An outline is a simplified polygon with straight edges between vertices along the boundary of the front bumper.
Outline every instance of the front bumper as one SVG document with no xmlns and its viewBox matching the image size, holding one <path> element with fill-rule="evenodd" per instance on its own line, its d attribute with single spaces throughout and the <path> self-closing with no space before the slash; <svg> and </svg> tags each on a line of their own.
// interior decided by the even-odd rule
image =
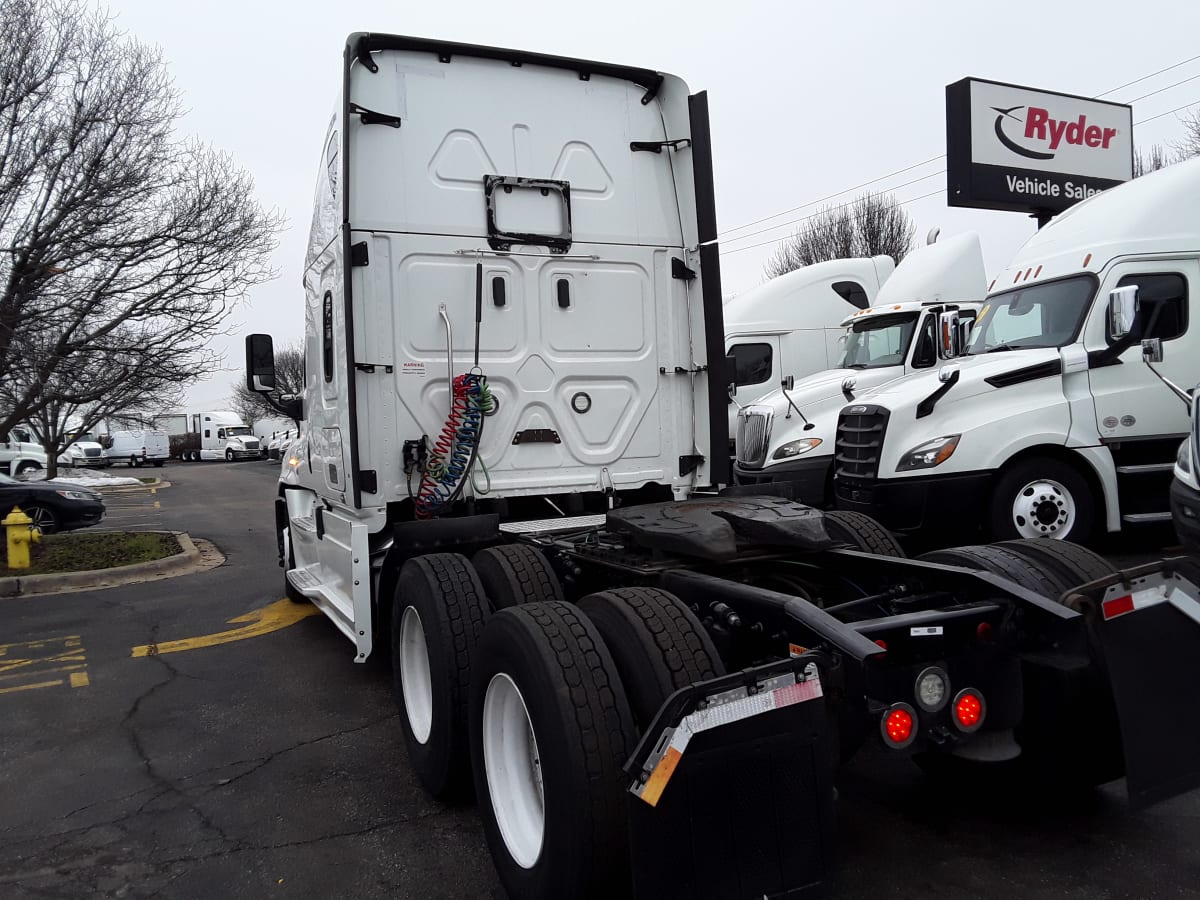
<svg viewBox="0 0 1200 900">
<path fill-rule="evenodd" d="M 1176 533 L 1190 554 L 1200 554 L 1200 491 L 1196 491 L 1177 479 L 1173 479 L 1170 488 L 1170 503 L 1172 519 Z"/>
<path fill-rule="evenodd" d="M 837 508 L 865 513 L 895 532 L 908 532 L 920 530 L 934 532 L 958 531 L 981 524 L 985 520 L 992 472 L 971 472 L 948 475 L 869 480 L 834 478 L 834 503 Z"/>
<path fill-rule="evenodd" d="M 101 501 L 81 502 L 76 506 L 72 506 L 69 511 L 60 511 L 60 526 L 62 530 L 73 530 L 99 524 L 103 519 L 105 512 L 105 504 Z"/>
<path fill-rule="evenodd" d="M 231 449 L 230 452 L 235 459 L 257 459 L 259 456 L 259 449 L 241 449 Z"/>
<path fill-rule="evenodd" d="M 832 456 L 821 456 L 812 458 L 792 460 L 763 468 L 752 468 L 736 462 L 733 467 L 733 480 L 737 486 L 749 486 L 787 482 L 794 483 L 798 501 L 815 507 L 822 508 L 832 505 L 833 498 L 831 494 L 829 478 L 832 464 Z"/>
</svg>

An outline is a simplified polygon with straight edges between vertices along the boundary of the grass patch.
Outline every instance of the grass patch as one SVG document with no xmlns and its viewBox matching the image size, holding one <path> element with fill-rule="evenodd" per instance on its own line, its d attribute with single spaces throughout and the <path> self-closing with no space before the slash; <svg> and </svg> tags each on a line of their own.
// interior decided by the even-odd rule
<svg viewBox="0 0 1200 900">
<path fill-rule="evenodd" d="M 157 476 L 148 476 L 144 477 L 137 477 L 138 481 L 144 484 L 154 484 L 158 482 L 160 478 Z"/>
<path fill-rule="evenodd" d="M 31 566 L 27 569 L 19 570 L 0 568 L 0 574 L 18 576 L 103 569 L 160 559 L 182 552 L 174 534 L 103 532 L 49 535 L 31 547 Z"/>
</svg>

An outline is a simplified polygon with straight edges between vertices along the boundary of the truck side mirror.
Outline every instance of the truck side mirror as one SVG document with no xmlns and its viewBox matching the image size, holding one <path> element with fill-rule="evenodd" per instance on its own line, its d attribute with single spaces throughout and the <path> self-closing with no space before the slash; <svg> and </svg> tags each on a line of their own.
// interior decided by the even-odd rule
<svg viewBox="0 0 1200 900">
<path fill-rule="evenodd" d="M 1154 338 L 1152 339 L 1146 339 L 1141 342 L 1143 360 L 1148 363 L 1157 363 L 1162 362 L 1164 354 L 1163 351 L 1163 344 L 1161 338 Z"/>
<path fill-rule="evenodd" d="M 958 323 L 959 337 L 959 355 L 965 354 L 969 345 L 974 325 L 974 319 L 968 318 L 960 318 Z"/>
<path fill-rule="evenodd" d="M 262 394 L 269 393 L 275 389 L 276 383 L 272 337 L 265 334 L 251 334 L 246 337 L 246 363 L 247 387 L 253 392 Z"/>
<path fill-rule="evenodd" d="M 939 345 L 939 355 L 941 359 L 946 360 L 954 359 L 960 355 L 962 349 L 961 338 L 960 321 L 957 311 L 948 311 L 940 314 L 938 319 L 940 336 Z"/>
<path fill-rule="evenodd" d="M 1109 294 L 1107 314 L 1108 318 L 1110 336 L 1114 341 L 1122 339 L 1132 332 L 1136 323 L 1138 308 L 1138 289 L 1136 285 L 1113 289 Z"/>
<path fill-rule="evenodd" d="M 728 379 L 727 384 L 728 404 L 736 404 L 736 393 L 737 389 L 736 376 L 736 358 L 731 354 L 725 356 L 724 363 L 725 377 Z"/>
<path fill-rule="evenodd" d="M 794 390 L 794 376 L 789 374 L 782 379 L 781 386 L 784 391 L 790 391 Z"/>
</svg>

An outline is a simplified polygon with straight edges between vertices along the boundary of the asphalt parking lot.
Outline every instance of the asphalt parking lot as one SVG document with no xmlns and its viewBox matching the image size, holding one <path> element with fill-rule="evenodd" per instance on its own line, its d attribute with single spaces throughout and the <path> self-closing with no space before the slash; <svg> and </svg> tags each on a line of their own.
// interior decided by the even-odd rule
<svg viewBox="0 0 1200 900">
<path fill-rule="evenodd" d="M 407 766 L 387 675 L 378 665 L 354 665 L 350 644 L 312 608 L 282 601 L 271 505 L 276 463 L 171 464 L 160 472 L 173 485 L 136 500 L 128 520 L 212 540 L 227 557 L 224 566 L 180 578 L 100 591 L 0 600 L 0 897 L 153 896 L 189 898 L 327 897 L 502 898 L 473 808 L 445 805 L 426 798 Z M 939 789 L 903 760 L 866 752 L 839 776 L 837 897 L 1127 898 L 1200 896 L 1200 791 L 1135 814 L 1124 809 L 1120 782 L 1072 800 L 998 797 L 983 789 Z M 1156 533 L 1110 547 L 1127 560 L 1149 557 L 1170 534 Z M 119 526 L 114 507 L 105 526 Z"/>
</svg>

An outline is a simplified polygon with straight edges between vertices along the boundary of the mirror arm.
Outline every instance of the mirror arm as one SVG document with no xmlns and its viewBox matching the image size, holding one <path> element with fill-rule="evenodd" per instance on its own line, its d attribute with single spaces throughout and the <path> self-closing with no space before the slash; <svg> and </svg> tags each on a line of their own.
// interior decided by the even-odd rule
<svg viewBox="0 0 1200 900">
<path fill-rule="evenodd" d="M 1178 386 L 1159 372 L 1151 363 L 1147 361 L 1146 365 L 1157 378 L 1161 381 L 1180 399 L 1181 399 L 1190 412 L 1191 408 L 1192 396 L 1188 391 Z"/>
<path fill-rule="evenodd" d="M 788 412 L 785 416 L 785 419 L 790 419 L 791 411 L 794 410 L 797 414 L 805 423 L 804 430 L 810 430 L 815 427 L 804 415 L 799 408 L 793 401 L 786 388 L 781 387 L 781 391 L 787 400 L 789 408 Z"/>
</svg>

